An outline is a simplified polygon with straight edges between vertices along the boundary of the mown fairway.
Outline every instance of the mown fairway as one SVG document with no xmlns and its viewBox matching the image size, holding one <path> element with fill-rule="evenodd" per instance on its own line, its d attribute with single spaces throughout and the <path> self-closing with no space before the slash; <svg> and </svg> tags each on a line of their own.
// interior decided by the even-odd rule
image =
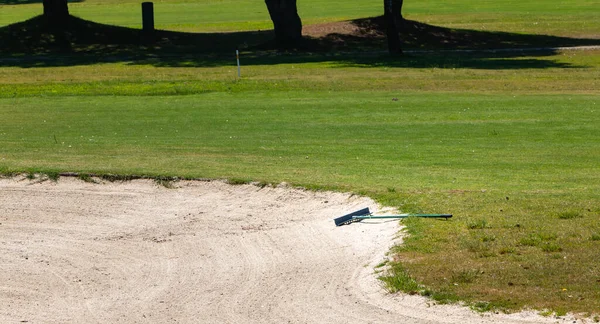
<svg viewBox="0 0 600 324">
<path fill-rule="evenodd" d="M 310 185 L 339 187 L 355 190 L 417 189 L 422 190 L 529 190 L 552 191 L 574 190 L 580 192 L 598 189 L 597 161 L 600 157 L 600 133 L 596 128 L 598 121 L 598 97 L 593 95 L 521 95 L 509 98 L 501 95 L 464 94 L 430 94 L 383 92 L 274 92 L 211 93 L 202 95 L 145 97 L 66 97 L 1 99 L 4 120 L 0 134 L 3 146 L 2 164 L 18 170 L 37 168 L 109 173 L 168 175 L 220 178 L 245 178 L 272 182 L 285 181 Z"/>
<path fill-rule="evenodd" d="M 523 53 L 415 55 L 393 60 L 383 56 L 281 56 L 242 57 L 242 80 L 235 79 L 235 67 L 221 58 L 130 61 L 87 65 L 45 62 L 21 67 L 13 60 L 3 62 L 0 68 L 0 172 L 69 172 L 108 174 L 221 178 L 278 183 L 284 181 L 307 187 L 361 192 L 408 212 L 442 212 L 456 215 L 451 221 L 408 221 L 411 237 L 396 252 L 400 262 L 393 267 L 397 279 L 407 274 L 426 286 L 410 286 L 391 279 L 391 288 L 420 292 L 441 301 L 468 300 L 478 309 L 535 307 L 560 312 L 600 313 L 600 178 L 600 50 Z M 406 3 L 406 17 L 459 28 L 485 29 L 579 37 L 598 37 L 598 19 L 592 19 L 599 1 L 547 2 L 483 1 L 476 6 L 438 1 L 431 3 Z M 261 28 L 269 25 L 262 2 L 240 1 L 235 6 L 248 6 L 244 18 L 228 15 L 232 2 L 164 2 L 156 2 L 157 11 L 163 5 L 173 14 L 159 27 L 195 31 Z M 88 1 L 71 4 L 72 12 L 90 20 L 135 27 L 137 4 L 122 1 L 117 11 L 107 2 Z M 305 21 L 330 21 L 378 14 L 380 2 L 356 1 L 357 6 L 334 5 L 316 1 L 306 12 Z M 14 17 L 25 17 L 42 5 L 4 6 L 16 14 L 9 19 L 0 15 L 0 25 L 10 23 Z M 195 11 L 208 12 L 202 22 L 196 19 Z"/>
</svg>

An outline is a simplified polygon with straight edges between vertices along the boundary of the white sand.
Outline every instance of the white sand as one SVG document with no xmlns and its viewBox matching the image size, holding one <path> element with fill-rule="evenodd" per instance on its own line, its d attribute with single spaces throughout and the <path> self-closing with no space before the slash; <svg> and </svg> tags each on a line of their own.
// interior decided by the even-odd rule
<svg viewBox="0 0 600 324">
<path fill-rule="evenodd" d="M 168 189 L 147 181 L 93 184 L 70 178 L 38 183 L 20 177 L 0 180 L 0 323 L 213 323 L 534 323 L 573 322 L 571 318 L 553 319 L 540 317 L 532 313 L 505 315 L 480 315 L 460 306 L 430 306 L 431 302 L 421 297 L 386 294 L 375 277 L 374 266 L 383 260 L 400 228 L 397 221 L 366 221 L 336 228 L 332 219 L 363 207 L 379 210 L 378 206 L 369 199 L 337 193 L 317 193 L 285 188 L 261 188 L 249 185 L 231 186 L 218 181 L 208 182 L 183 181 L 176 184 L 177 189 Z"/>
</svg>

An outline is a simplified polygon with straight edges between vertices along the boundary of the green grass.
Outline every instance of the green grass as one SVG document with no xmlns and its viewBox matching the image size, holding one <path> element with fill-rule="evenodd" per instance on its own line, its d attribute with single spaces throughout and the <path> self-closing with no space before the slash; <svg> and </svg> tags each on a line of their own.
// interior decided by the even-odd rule
<svg viewBox="0 0 600 324">
<path fill-rule="evenodd" d="M 598 180 L 595 161 L 599 158 L 600 133 L 596 129 L 598 97 L 593 95 L 561 96 L 557 95 L 539 96 L 530 95 L 508 98 L 503 95 L 430 94 L 423 98 L 420 94 L 403 93 L 400 101 L 391 101 L 397 93 L 325 92 L 282 92 L 209 93 L 204 95 L 153 97 L 151 106 L 144 97 L 42 97 L 2 99 L 0 106 L 5 117 L 0 134 L 3 150 L 2 163 L 21 169 L 37 166 L 75 171 L 144 174 L 150 172 L 210 177 L 248 177 L 271 181 L 303 182 L 306 172 L 313 173 L 310 182 L 321 185 L 343 185 L 362 183 L 362 189 L 396 186 L 429 189 L 489 189 L 590 190 Z"/>
</svg>

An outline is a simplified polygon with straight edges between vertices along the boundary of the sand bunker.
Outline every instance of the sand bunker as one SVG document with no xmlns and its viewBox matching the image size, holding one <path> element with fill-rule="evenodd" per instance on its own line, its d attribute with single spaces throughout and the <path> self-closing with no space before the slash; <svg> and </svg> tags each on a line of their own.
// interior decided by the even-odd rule
<svg viewBox="0 0 600 324">
<path fill-rule="evenodd" d="M 378 206 L 370 199 L 338 193 L 317 193 L 285 188 L 261 188 L 251 185 L 233 186 L 217 181 L 210 182 L 188 181 L 176 183 L 176 189 L 168 189 L 144 180 L 119 183 L 88 183 L 72 178 L 62 178 L 58 181 L 33 182 L 22 178 L 0 179 L 0 323 L 188 323 L 516 323 L 557 321 L 527 313 L 504 315 L 480 315 L 458 306 L 431 306 L 431 302 L 421 297 L 386 294 L 375 277 L 374 266 L 383 260 L 399 229 L 397 221 L 369 221 L 335 228 L 332 218 L 363 207 L 379 210 Z"/>
</svg>

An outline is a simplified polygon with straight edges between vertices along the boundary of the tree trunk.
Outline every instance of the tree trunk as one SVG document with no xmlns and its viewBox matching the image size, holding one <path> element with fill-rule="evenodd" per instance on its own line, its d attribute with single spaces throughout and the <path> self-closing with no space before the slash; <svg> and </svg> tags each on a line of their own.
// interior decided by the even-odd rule
<svg viewBox="0 0 600 324">
<path fill-rule="evenodd" d="M 302 37 L 302 23 L 297 11 L 296 0 L 265 0 L 269 13 L 269 14 L 274 26 L 276 44 L 280 48 L 289 48 L 297 46 Z"/>
<path fill-rule="evenodd" d="M 44 9 L 43 13 L 49 23 L 54 24 L 60 24 L 65 22 L 69 16 L 68 4 L 67 0 L 43 0 L 43 9 Z"/>
<path fill-rule="evenodd" d="M 402 28 L 403 23 L 403 19 L 401 11 L 402 10 L 403 0 L 384 0 L 384 14 L 386 26 L 386 32 L 388 43 L 388 47 L 390 54 L 394 55 L 398 54 L 402 54 L 402 46 L 400 36 L 399 34 Z"/>
<path fill-rule="evenodd" d="M 69 17 L 68 4 L 67 0 L 43 0 L 43 15 L 45 19 L 46 31 L 53 35 L 54 43 L 61 51 L 70 52 L 71 50 L 71 43 L 68 38 L 66 31 L 69 21 Z"/>
</svg>

